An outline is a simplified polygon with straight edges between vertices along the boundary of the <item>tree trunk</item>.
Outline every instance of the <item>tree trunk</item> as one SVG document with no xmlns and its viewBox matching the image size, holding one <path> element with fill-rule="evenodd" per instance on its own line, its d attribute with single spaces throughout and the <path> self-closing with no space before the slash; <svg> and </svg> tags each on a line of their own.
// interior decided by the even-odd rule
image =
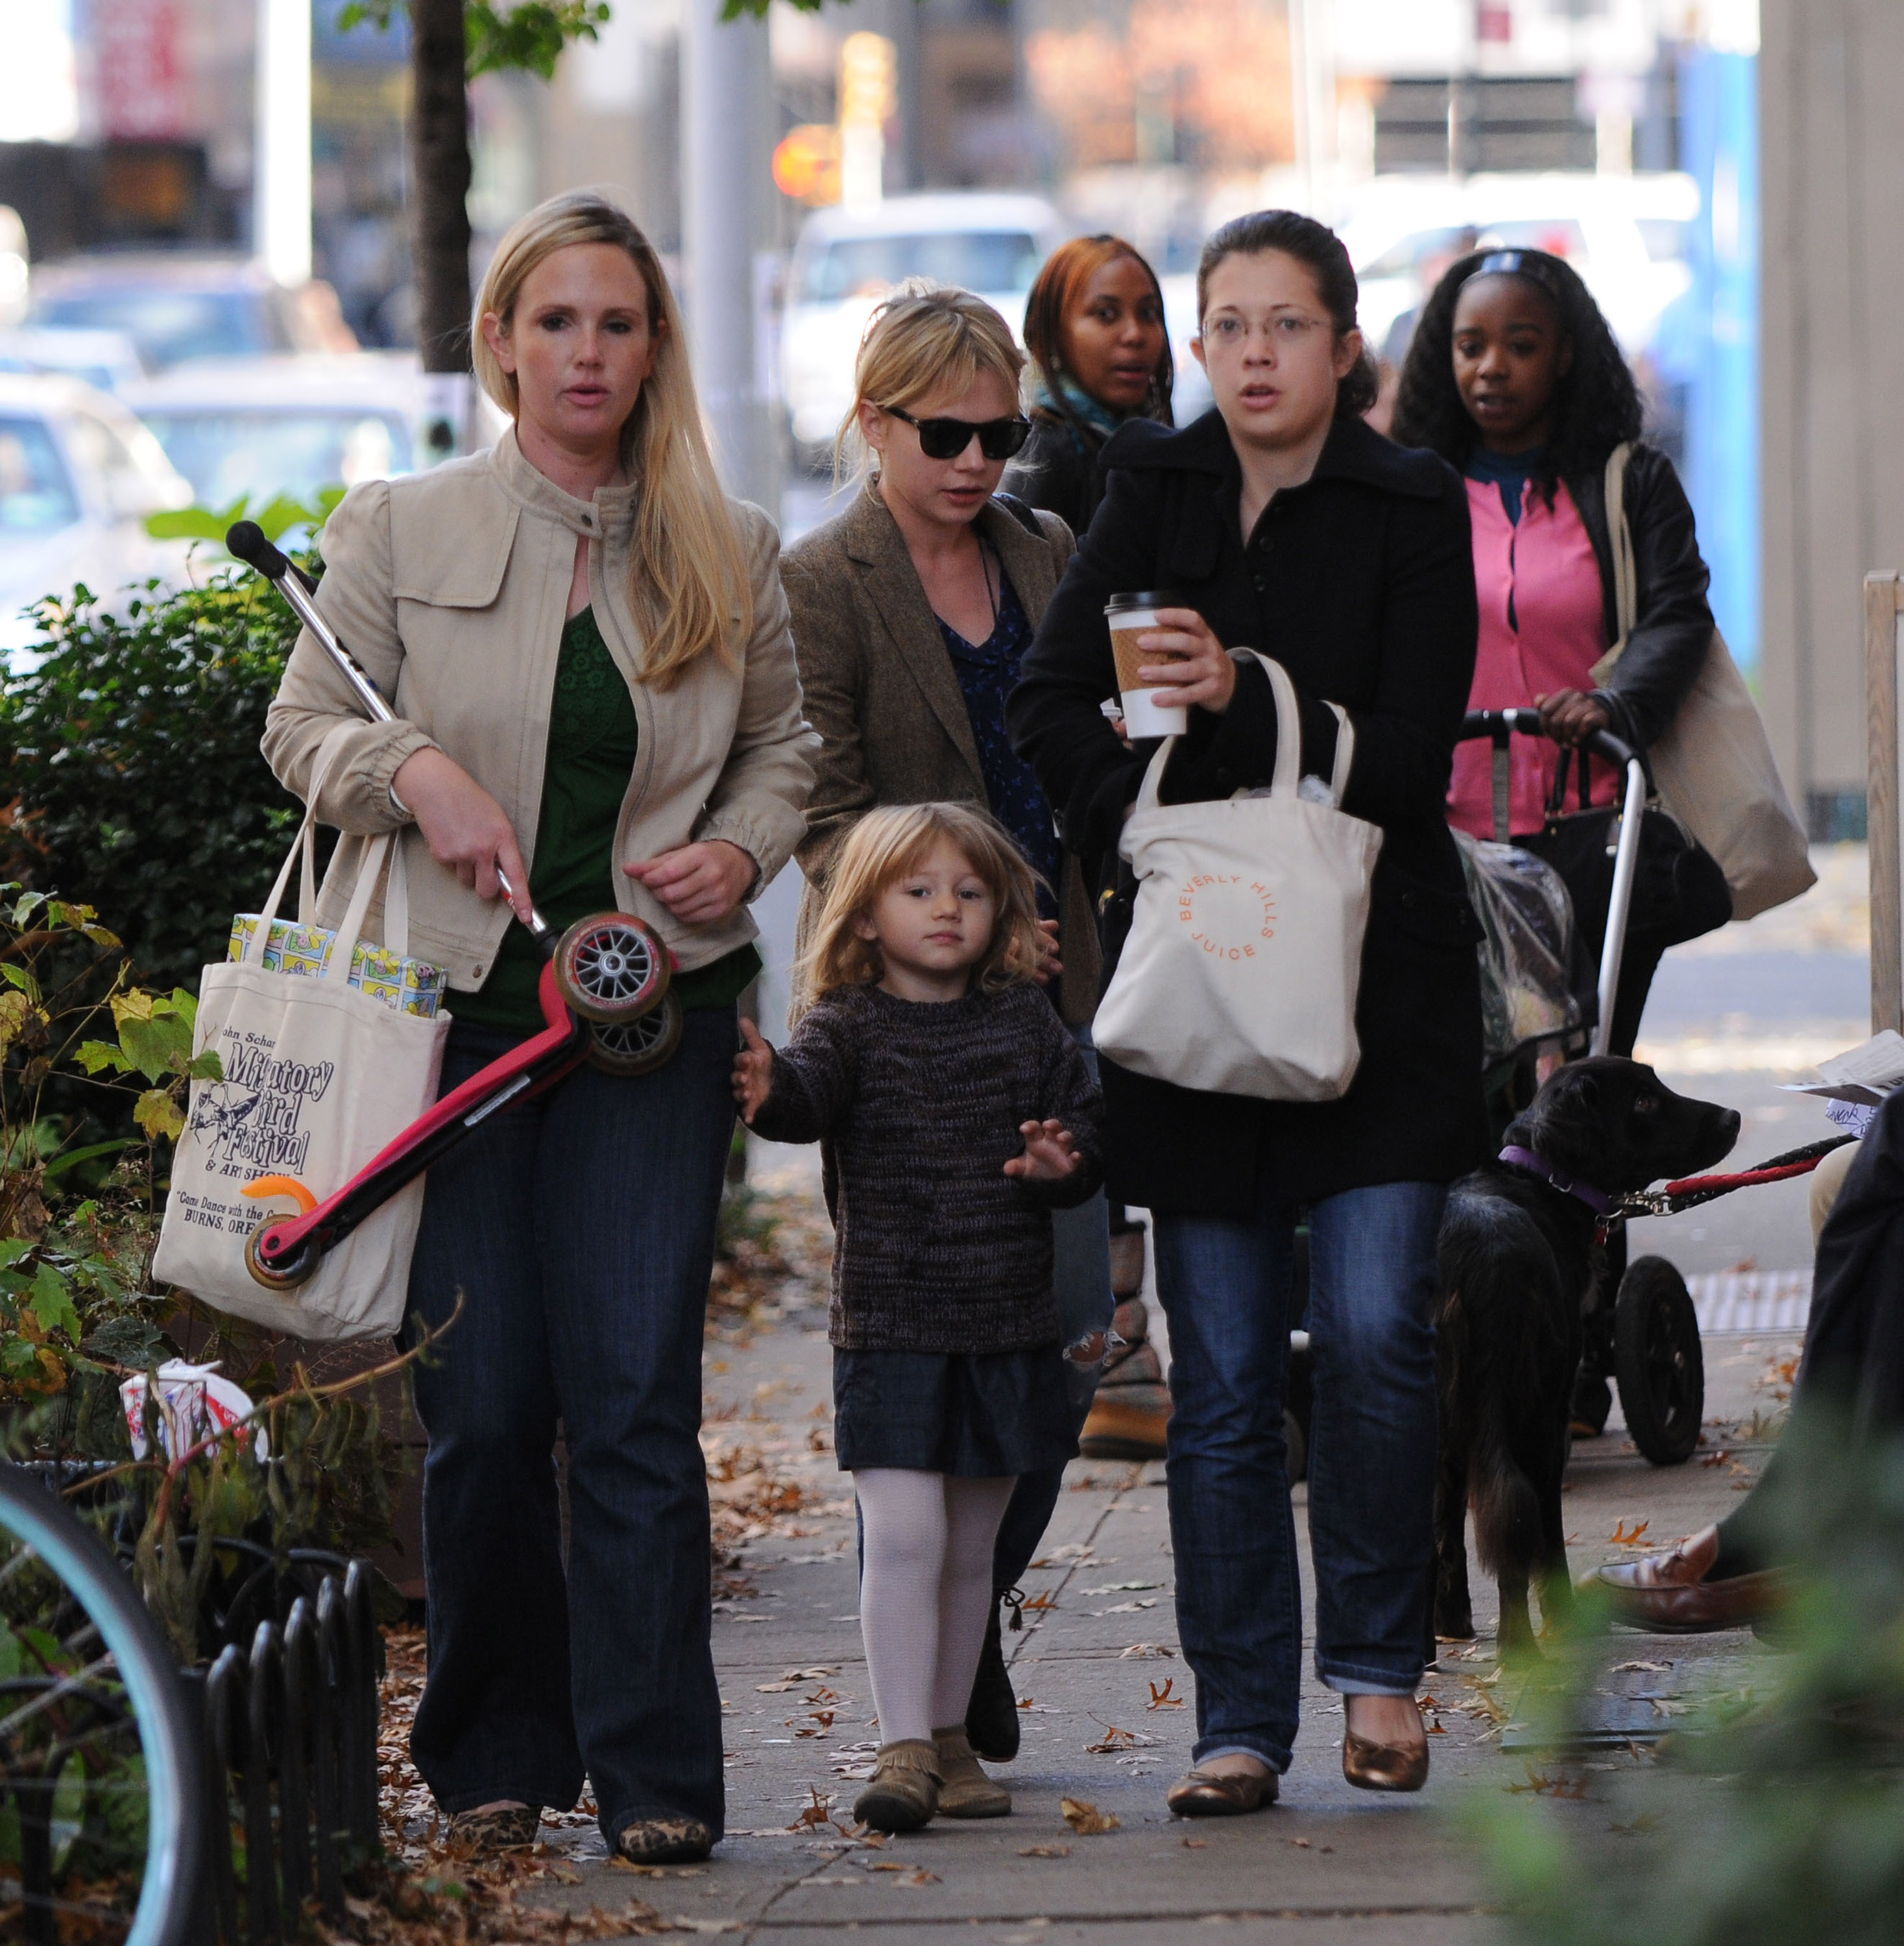
<svg viewBox="0 0 1904 1946">
<path fill-rule="evenodd" d="M 425 372 L 463 373 L 471 369 L 469 332 L 472 300 L 469 267 L 471 234 L 466 203 L 471 175 L 468 133 L 464 0 L 411 0 L 413 82 L 412 169 L 414 218 L 414 272 L 418 299 L 417 341 Z"/>
</svg>

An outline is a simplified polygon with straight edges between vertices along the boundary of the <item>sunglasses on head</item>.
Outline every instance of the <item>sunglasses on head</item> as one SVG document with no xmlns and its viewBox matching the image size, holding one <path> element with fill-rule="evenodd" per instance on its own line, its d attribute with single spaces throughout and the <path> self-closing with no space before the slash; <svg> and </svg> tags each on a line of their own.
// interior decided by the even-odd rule
<svg viewBox="0 0 1904 1946">
<path fill-rule="evenodd" d="M 1012 415 L 982 422 L 972 422 L 947 416 L 921 419 L 895 406 L 883 408 L 890 415 L 916 428 L 923 455 L 937 462 L 959 459 L 976 434 L 983 457 L 991 461 L 1009 459 L 1022 449 L 1031 428 L 1028 419 Z"/>
</svg>

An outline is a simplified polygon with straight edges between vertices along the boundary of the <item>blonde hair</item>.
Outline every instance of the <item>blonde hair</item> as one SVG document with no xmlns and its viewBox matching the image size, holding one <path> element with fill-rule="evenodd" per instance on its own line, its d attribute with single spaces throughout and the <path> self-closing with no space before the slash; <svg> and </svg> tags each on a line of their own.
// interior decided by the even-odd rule
<svg viewBox="0 0 1904 1946">
<path fill-rule="evenodd" d="M 1016 404 L 1025 360 L 1006 320 L 996 309 L 970 291 L 918 278 L 907 280 L 875 310 L 863 336 L 856 360 L 854 400 L 839 428 L 834 444 L 834 480 L 865 471 L 872 459 L 858 421 L 861 403 L 906 409 L 935 394 L 962 394 L 985 372 L 1000 378 Z"/>
<path fill-rule="evenodd" d="M 839 987 L 877 982 L 884 972 L 883 956 L 877 942 L 861 937 L 854 928 L 890 888 L 917 867 L 941 839 L 949 840 L 992 893 L 998 909 L 990 947 L 974 969 L 974 984 L 990 991 L 1031 980 L 1044 957 L 1046 946 L 1038 923 L 1036 891 L 1040 881 L 1002 826 L 985 811 L 964 803 L 929 802 L 873 810 L 855 826 L 836 858 L 814 937 L 799 969 L 808 999 L 815 1000 Z"/>
<path fill-rule="evenodd" d="M 638 226 L 619 208 L 600 194 L 583 190 L 549 199 L 517 221 L 499 243 L 477 295 L 472 345 L 475 372 L 485 391 L 513 419 L 519 415 L 519 387 L 484 339 L 481 320 L 493 313 L 505 337 L 512 331 L 514 309 L 527 277 L 554 252 L 576 245 L 607 244 L 624 250 L 640 271 L 648 295 L 650 329 L 658 341 L 654 367 L 622 431 L 622 462 L 640 486 L 631 545 L 629 601 L 644 638 L 644 681 L 666 690 L 704 652 L 734 659 L 731 628 L 743 640 L 753 628 L 750 577 L 743 544 L 709 449 L 687 354 L 682 318 L 659 258 Z"/>
</svg>

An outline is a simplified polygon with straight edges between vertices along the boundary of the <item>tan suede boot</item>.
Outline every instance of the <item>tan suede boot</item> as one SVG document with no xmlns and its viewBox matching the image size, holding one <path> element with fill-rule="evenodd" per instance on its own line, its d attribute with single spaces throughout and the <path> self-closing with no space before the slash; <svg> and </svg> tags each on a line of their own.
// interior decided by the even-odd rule
<svg viewBox="0 0 1904 1946">
<path fill-rule="evenodd" d="M 935 1742 L 909 1738 L 882 1745 L 877 1753 L 875 1775 L 855 1801 L 853 1814 L 858 1823 L 886 1833 L 902 1833 L 918 1828 L 930 1821 L 938 1806 L 940 1776 Z"/>
<path fill-rule="evenodd" d="M 937 1766 L 941 1779 L 937 1809 L 942 1815 L 958 1818 L 981 1818 L 1009 1815 L 1012 1802 L 1008 1790 L 984 1772 L 971 1747 L 963 1725 L 934 1731 Z"/>
</svg>

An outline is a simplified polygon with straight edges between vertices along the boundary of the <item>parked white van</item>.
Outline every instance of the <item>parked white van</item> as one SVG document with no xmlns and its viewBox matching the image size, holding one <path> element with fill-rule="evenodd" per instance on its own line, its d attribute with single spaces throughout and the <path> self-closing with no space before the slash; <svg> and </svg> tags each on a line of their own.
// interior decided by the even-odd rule
<svg viewBox="0 0 1904 1946">
<path fill-rule="evenodd" d="M 796 458 L 811 466 L 824 459 L 852 400 L 854 366 L 861 340 L 873 307 L 905 278 L 918 276 L 973 290 L 996 307 L 1021 335 L 1025 299 L 1040 267 L 1066 231 L 1054 208 L 1038 197 L 1000 193 L 957 193 L 906 196 L 860 208 L 823 208 L 808 218 L 792 258 L 780 346 L 781 380 Z"/>
</svg>

